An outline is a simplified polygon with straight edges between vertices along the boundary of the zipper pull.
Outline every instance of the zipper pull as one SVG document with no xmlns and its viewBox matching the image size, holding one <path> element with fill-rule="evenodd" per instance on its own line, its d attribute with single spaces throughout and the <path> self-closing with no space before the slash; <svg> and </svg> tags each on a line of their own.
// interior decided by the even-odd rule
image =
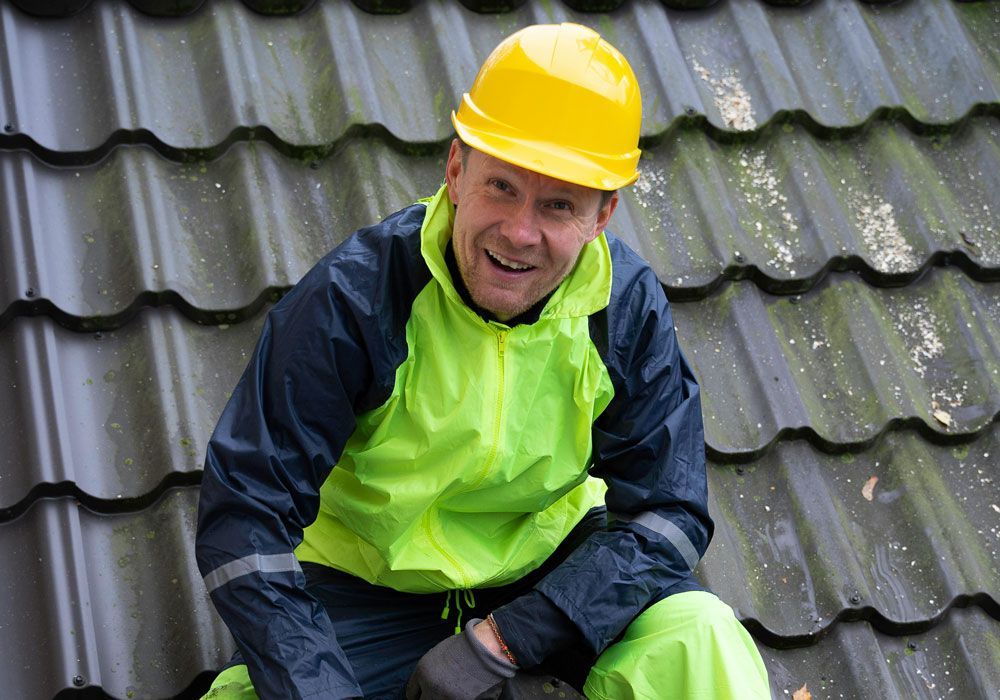
<svg viewBox="0 0 1000 700">
<path fill-rule="evenodd" d="M 498 335 L 498 341 L 499 345 L 498 347 L 499 355 L 502 357 L 504 354 L 508 331 L 500 331 Z"/>
</svg>

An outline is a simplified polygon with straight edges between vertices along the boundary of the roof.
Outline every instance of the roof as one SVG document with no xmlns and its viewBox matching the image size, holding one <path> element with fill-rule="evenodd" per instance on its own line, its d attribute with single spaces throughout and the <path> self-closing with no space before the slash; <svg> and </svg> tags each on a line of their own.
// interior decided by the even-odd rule
<svg viewBox="0 0 1000 700">
<path fill-rule="evenodd" d="M 0 672 L 14 697 L 50 697 L 64 690 L 123 698 L 197 695 L 234 647 L 206 596 L 192 553 L 198 485 L 207 438 L 247 359 L 268 307 L 320 257 L 349 233 L 433 191 L 441 179 L 451 131 L 448 115 L 490 48 L 516 28 L 533 22 L 571 20 L 594 26 L 630 58 L 644 93 L 642 178 L 625 195 L 611 228 L 652 262 L 671 300 L 681 343 L 702 384 L 715 540 L 697 573 L 735 609 L 762 649 L 776 698 L 807 684 L 814 697 L 971 698 L 1000 696 L 1000 202 L 1000 2 L 775 2 L 482 2 L 449 0 L 336 2 L 66 2 L 47 5 L 56 18 L 32 15 L 0 3 L 0 441 L 0 635 L 7 639 Z"/>
</svg>

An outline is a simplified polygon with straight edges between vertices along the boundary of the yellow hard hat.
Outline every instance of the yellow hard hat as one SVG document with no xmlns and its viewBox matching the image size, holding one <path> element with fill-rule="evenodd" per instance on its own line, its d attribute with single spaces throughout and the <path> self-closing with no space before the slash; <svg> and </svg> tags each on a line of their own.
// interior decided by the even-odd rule
<svg viewBox="0 0 1000 700">
<path fill-rule="evenodd" d="M 521 30 L 502 41 L 483 64 L 469 92 L 464 94 L 457 113 L 452 111 L 452 122 L 460 138 L 469 146 L 510 163 L 558 179 L 601 190 L 613 190 L 633 183 L 639 177 L 636 168 L 640 153 L 638 146 L 641 118 L 641 99 L 637 79 L 623 55 L 590 28 L 565 22 L 559 25 L 534 25 Z"/>
</svg>

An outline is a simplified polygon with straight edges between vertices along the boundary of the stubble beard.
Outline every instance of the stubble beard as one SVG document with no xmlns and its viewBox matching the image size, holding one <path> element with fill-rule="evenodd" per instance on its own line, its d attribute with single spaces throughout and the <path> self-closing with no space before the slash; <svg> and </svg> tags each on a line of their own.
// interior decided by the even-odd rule
<svg viewBox="0 0 1000 700">
<path fill-rule="evenodd" d="M 501 321 L 505 321 L 515 317 L 529 310 L 536 303 L 545 296 L 548 292 L 539 294 L 529 293 L 522 295 L 518 294 L 518 287 L 513 284 L 479 284 L 483 281 L 478 274 L 472 273 L 472 280 L 467 273 L 462 272 L 463 280 L 473 301 L 481 308 L 493 314 Z M 489 291 L 485 296 L 481 291 L 480 287 L 487 287 Z M 518 296 L 524 299 L 517 303 Z"/>
</svg>

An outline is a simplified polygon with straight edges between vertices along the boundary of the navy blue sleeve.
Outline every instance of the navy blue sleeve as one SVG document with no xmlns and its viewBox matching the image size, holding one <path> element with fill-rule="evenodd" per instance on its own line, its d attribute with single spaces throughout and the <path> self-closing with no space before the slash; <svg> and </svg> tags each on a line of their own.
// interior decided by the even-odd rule
<svg viewBox="0 0 1000 700">
<path fill-rule="evenodd" d="M 256 350 L 223 413 L 208 446 L 199 506 L 196 557 L 216 608 L 234 636 L 259 698 L 356 697 L 362 694 L 323 607 L 305 591 L 305 580 L 293 552 L 319 511 L 319 489 L 336 462 L 355 427 L 355 415 L 380 405 L 391 392 L 395 368 L 406 354 L 404 326 L 413 297 L 429 276 L 419 256 L 419 228 L 425 207 L 415 206 L 355 235 L 321 261 L 268 314 Z M 402 230 L 412 235 L 389 235 Z"/>
<path fill-rule="evenodd" d="M 593 426 L 593 475 L 604 479 L 609 488 L 606 497 L 610 526 L 593 534 L 521 600 L 514 601 L 506 618 L 502 607 L 495 616 L 510 627 L 533 616 L 550 622 L 511 630 L 519 645 L 535 662 L 574 638 L 564 627 L 567 620 L 576 627 L 577 636 L 594 654 L 601 652 L 646 607 L 674 591 L 692 588 L 691 572 L 707 548 L 714 527 L 708 514 L 703 429 L 699 387 L 678 345 L 666 296 L 651 269 L 622 243 L 609 237 L 615 268 L 611 306 L 592 320 L 592 336 L 604 360 L 615 388 L 614 399 Z M 565 615 L 561 619 L 551 612 L 552 605 Z"/>
<path fill-rule="evenodd" d="M 547 656 L 558 650 L 582 646 L 583 637 L 576 625 L 561 609 L 535 588 L 494 611 L 493 615 L 501 634 L 521 668 L 531 668 L 543 662 Z"/>
</svg>

